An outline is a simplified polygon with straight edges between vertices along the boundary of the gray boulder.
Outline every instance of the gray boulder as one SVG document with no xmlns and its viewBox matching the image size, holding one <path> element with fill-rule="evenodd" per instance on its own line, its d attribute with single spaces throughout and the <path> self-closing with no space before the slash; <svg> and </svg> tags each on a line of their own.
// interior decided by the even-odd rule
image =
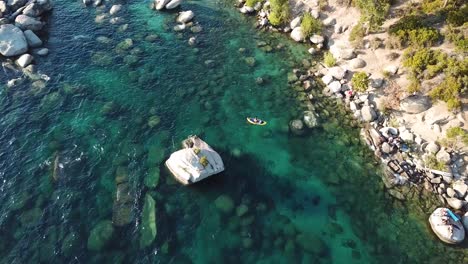
<svg viewBox="0 0 468 264">
<path fill-rule="evenodd" d="M 0 25 L 0 54 L 7 57 L 20 55 L 24 53 L 28 50 L 28 46 L 26 38 L 23 32 L 19 28 L 15 26 L 10 24 Z"/>
<path fill-rule="evenodd" d="M 450 207 L 456 210 L 460 210 L 465 204 L 467 202 L 458 199 L 456 198 L 446 198 L 447 202 Z"/>
<path fill-rule="evenodd" d="M 306 131 L 303 123 L 302 120 L 296 119 L 294 120 L 293 120 L 289 123 L 289 127 L 292 134 L 300 136 L 300 135 L 304 135 Z"/>
<path fill-rule="evenodd" d="M 310 41 L 315 44 L 319 44 L 323 43 L 325 39 L 324 38 L 324 37 L 320 35 L 314 34 L 311 38 L 310 36 Z"/>
<path fill-rule="evenodd" d="M 440 147 L 436 142 L 432 141 L 433 142 L 429 142 L 425 148 L 425 152 L 430 153 L 436 154 L 440 149 Z"/>
<path fill-rule="evenodd" d="M 351 60 L 350 59 L 349 65 L 354 69 L 362 68 L 366 66 L 366 62 L 363 59 L 359 58 L 355 58 Z"/>
<path fill-rule="evenodd" d="M 384 142 L 381 147 L 382 152 L 388 154 L 392 152 L 392 147 L 386 142 Z"/>
<path fill-rule="evenodd" d="M 29 47 L 34 48 L 42 46 L 43 42 L 42 41 L 34 32 L 30 30 L 26 30 L 25 32 L 24 30 L 24 34 L 26 38 L 27 42 L 29 46 Z"/>
<path fill-rule="evenodd" d="M 343 79 L 346 73 L 346 70 L 338 66 L 333 67 L 328 69 L 328 74 L 332 76 L 336 79 L 339 80 Z"/>
<path fill-rule="evenodd" d="M 15 20 L 15 25 L 21 29 L 23 30 L 27 30 L 38 31 L 42 29 L 44 25 L 42 22 L 34 18 L 24 15 L 19 15 Z"/>
<path fill-rule="evenodd" d="M 318 122 L 317 115 L 315 112 L 311 111 L 305 111 L 303 117 L 303 121 L 305 125 L 309 128 L 313 128 L 318 126 Z"/>
<path fill-rule="evenodd" d="M 333 93 L 337 93 L 341 91 L 342 87 L 341 83 L 338 81 L 335 81 L 331 82 L 328 86 L 328 87 Z"/>
<path fill-rule="evenodd" d="M 22 7 L 29 1 L 27 0 L 8 0 L 7 5 L 11 9 L 15 11 L 21 7 Z"/>
<path fill-rule="evenodd" d="M 36 53 L 37 55 L 42 56 L 47 56 L 49 54 L 49 50 L 47 48 L 43 48 L 36 51 Z"/>
<path fill-rule="evenodd" d="M 361 110 L 361 114 L 363 121 L 370 122 L 374 121 L 377 117 L 377 115 L 373 108 L 367 105 L 364 105 Z"/>
<path fill-rule="evenodd" d="M 451 160 L 450 155 L 448 152 L 443 149 L 439 151 L 438 152 L 436 155 L 437 160 L 444 163 L 445 164 L 449 164 Z"/>
<path fill-rule="evenodd" d="M 400 101 L 400 109 L 404 111 L 411 114 L 416 114 L 425 111 L 431 107 L 431 102 L 430 98 L 426 96 L 416 95 L 412 95 L 407 97 Z"/>
<path fill-rule="evenodd" d="M 375 79 L 371 79 L 370 82 L 370 86 L 374 88 L 381 88 L 384 82 L 385 81 L 381 78 L 377 78 Z"/>
<path fill-rule="evenodd" d="M 466 194 L 468 190 L 468 186 L 463 180 L 459 180 L 455 182 L 454 182 L 452 186 L 455 192 L 457 193 L 458 197 L 463 198 Z"/>
<path fill-rule="evenodd" d="M 326 74 L 328 75 L 325 75 L 321 78 L 324 84 L 326 85 L 330 84 L 333 80 L 333 76 L 330 75 L 330 74 Z"/>
</svg>

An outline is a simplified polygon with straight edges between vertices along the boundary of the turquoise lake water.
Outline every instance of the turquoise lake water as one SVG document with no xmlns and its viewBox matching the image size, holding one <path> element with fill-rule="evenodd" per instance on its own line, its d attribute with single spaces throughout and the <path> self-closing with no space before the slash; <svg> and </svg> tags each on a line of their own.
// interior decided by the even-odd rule
<svg viewBox="0 0 468 264">
<path fill-rule="evenodd" d="M 442 246 L 426 226 L 425 217 L 431 212 L 416 213 L 409 207 L 387 195 L 371 152 L 359 141 L 359 129 L 340 103 L 314 93 L 317 100 L 311 103 L 304 99 L 305 93 L 287 86 L 287 75 L 292 69 L 312 60 L 305 47 L 292 43 L 280 34 L 263 34 L 254 29 L 252 20 L 239 14 L 230 2 L 193 1 L 182 4 L 182 9 L 195 11 L 195 22 L 203 28 L 199 33 L 173 31 L 176 12 L 158 12 L 150 10 L 146 1 L 124 2 L 123 20 L 128 26 L 95 23 L 96 9 L 83 7 L 79 2 L 58 0 L 50 17 L 48 35 L 43 35 L 51 52 L 46 58 L 37 58 L 40 72 L 50 75 L 51 80 L 44 89 L 31 86 L 30 82 L 2 91 L 0 97 L 0 258 L 2 263 L 433 263 L 462 263 L 462 248 Z M 192 134 L 197 134 L 221 154 L 227 171 L 194 186 L 184 187 L 176 183 L 165 169 L 163 163 L 170 153 L 180 148 L 180 141 Z M 142 212 L 145 197 L 151 196 L 156 202 L 157 238 L 147 247 L 141 247 Z M 288 131 L 288 122 L 312 106 L 320 116 L 321 126 L 303 137 L 293 137 Z M 112 226 L 114 198 L 123 175 L 128 193 L 125 205 L 131 221 L 125 226 Z M 256 116 L 269 121 L 266 127 L 246 125 L 245 116 Z M 98 238 L 100 247 L 90 246 L 89 238 L 97 226 L 106 226 Z M 220 196 L 233 203 L 234 209 L 225 211 L 219 209 Z M 1 83 L 16 76 L 11 71 L 0 75 Z M 189 46 L 188 38 L 197 36 L 197 45 Z M 256 84 L 257 76 L 266 79 L 264 84 Z M 255 60 L 254 65 L 247 63 L 252 56 Z"/>
</svg>

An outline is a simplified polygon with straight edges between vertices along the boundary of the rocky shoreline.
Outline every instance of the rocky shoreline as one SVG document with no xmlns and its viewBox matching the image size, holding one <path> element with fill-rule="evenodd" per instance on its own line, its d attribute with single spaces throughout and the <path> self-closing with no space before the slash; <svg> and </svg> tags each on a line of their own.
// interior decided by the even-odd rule
<svg viewBox="0 0 468 264">
<path fill-rule="evenodd" d="M 40 38 L 46 25 L 46 14 L 52 10 L 52 3 L 48 0 L 11 0 L 5 1 L 1 0 L 0 5 L 0 58 L 2 61 L 2 66 L 5 72 L 13 72 L 13 75 L 18 76 L 20 72 L 23 75 L 12 79 L 7 82 L 7 87 L 12 87 L 22 82 L 27 78 L 31 81 L 34 88 L 41 89 L 45 88 L 46 83 L 50 78 L 46 75 L 38 73 L 36 68 L 34 55 L 41 56 L 47 56 L 49 52 L 48 48 L 43 47 L 44 43 Z"/>
<path fill-rule="evenodd" d="M 457 115 L 441 114 L 439 108 L 433 106 L 428 96 L 417 94 L 397 95 L 394 86 L 400 72 L 405 71 L 396 63 L 391 63 L 382 70 L 386 76 L 367 76 L 367 86 L 362 92 L 353 86 L 353 74 L 365 66 L 373 67 L 372 62 L 366 61 L 359 55 L 371 47 L 368 42 L 364 47 L 364 51 L 352 47 L 343 42 L 339 35 L 351 30 L 350 24 L 342 25 L 337 23 L 336 15 L 342 11 L 343 7 L 338 7 L 336 3 L 331 1 L 327 4 L 334 6 L 328 11 L 317 1 L 297 1 L 293 11 L 297 16 L 284 26 L 272 26 L 269 20 L 270 2 L 259 1 L 251 8 L 243 0 L 239 0 L 237 7 L 241 13 L 257 16 L 257 27 L 262 30 L 286 33 L 295 41 L 313 46 L 308 51 L 314 56 L 320 51 L 328 49 L 337 62 L 328 67 L 321 63 L 300 69 L 296 69 L 288 76 L 289 86 L 302 86 L 309 100 L 314 103 L 315 99 L 310 90 L 319 89 L 323 95 L 336 98 L 343 102 L 353 114 L 362 124 L 361 136 L 384 166 L 385 173 L 382 179 L 389 194 L 399 200 L 410 199 L 408 187 L 428 190 L 438 198 L 431 205 L 432 210 L 440 206 L 446 206 L 454 209 L 457 214 L 463 216 L 463 222 L 468 230 L 468 173 L 467 169 L 468 159 L 466 148 L 461 141 L 455 146 L 443 146 L 438 142 L 415 132 L 420 123 L 410 125 L 405 123 L 406 116 L 415 116 L 441 133 L 441 126 L 445 124 L 443 133 L 447 133 L 447 128 L 466 126 L 463 111 Z M 290 121 L 290 131 L 297 135 L 303 135 L 306 128 L 313 128 L 317 126 L 317 114 L 308 110 L 301 119 Z M 301 27 L 301 20 L 306 13 L 321 21 L 324 28 L 322 34 L 314 34 L 309 37 L 305 36 Z M 384 111 L 382 105 L 391 103 L 396 104 L 397 109 Z M 387 90 L 390 96 L 382 97 L 382 90 Z M 354 22 L 358 23 L 359 15 Z M 402 112 L 405 116 L 401 119 Z"/>
</svg>

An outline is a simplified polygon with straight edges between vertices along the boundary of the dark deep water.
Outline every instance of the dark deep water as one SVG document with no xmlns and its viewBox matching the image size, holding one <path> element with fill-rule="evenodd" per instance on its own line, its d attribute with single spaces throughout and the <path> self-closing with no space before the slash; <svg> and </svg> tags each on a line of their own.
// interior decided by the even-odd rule
<svg viewBox="0 0 468 264">
<path fill-rule="evenodd" d="M 449 264 L 461 261 L 457 248 L 443 247 L 426 228 L 425 217 L 387 195 L 371 154 L 359 140 L 359 132 L 342 106 L 332 99 L 321 98 L 314 106 L 321 117 L 322 127 L 301 138 L 289 136 L 287 124 L 310 106 L 302 93 L 287 86 L 287 73 L 305 59 L 311 60 L 305 47 L 291 43 L 285 37 L 255 32 L 249 19 L 241 16 L 229 3 L 204 0 L 184 3 L 182 9 L 195 11 L 195 21 L 204 29 L 199 33 L 172 31 L 176 14 L 152 11 L 144 1 L 125 3 L 122 17 L 128 28 L 110 24 L 108 19 L 102 24 L 94 23 L 96 8 L 84 8 L 76 1 L 57 0 L 49 21 L 48 46 L 52 52 L 47 58 L 37 58 L 40 71 L 52 77 L 44 89 L 31 86 L 31 82 L 9 89 L 2 89 L 0 97 L 0 258 L 3 263 L 423 263 L 439 260 Z M 169 176 L 163 165 L 169 154 L 180 147 L 180 141 L 191 134 L 197 134 L 219 151 L 225 162 L 226 172 L 191 187 L 182 187 Z M 156 201 L 157 237 L 149 246 L 141 247 L 143 203 L 149 195 Z M 128 193 L 124 211 L 130 215 L 131 223 L 122 227 L 112 225 L 114 200 L 123 176 Z M 270 122 L 264 127 L 248 126 L 245 121 L 245 116 L 258 116 Z M 198 44 L 193 48 L 186 43 L 190 36 L 197 36 Z M 257 85 L 255 79 L 261 75 L 268 80 L 264 85 Z M 273 50 L 256 46 L 259 41 L 266 41 Z M 247 65 L 247 57 L 255 57 L 255 66 Z M 2 83 L 15 74 L 0 75 Z M 90 239 L 96 227 L 102 232 Z M 279 43 L 286 46 L 280 50 L 276 48 Z"/>
</svg>

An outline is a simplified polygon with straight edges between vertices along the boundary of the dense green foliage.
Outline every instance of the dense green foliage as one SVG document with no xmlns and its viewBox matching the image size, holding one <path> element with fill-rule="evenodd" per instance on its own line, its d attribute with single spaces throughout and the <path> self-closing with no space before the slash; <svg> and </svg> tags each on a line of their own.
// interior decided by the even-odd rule
<svg viewBox="0 0 468 264">
<path fill-rule="evenodd" d="M 361 13 L 361 22 L 369 22 L 369 29 L 373 30 L 377 29 L 384 21 L 390 7 L 390 0 L 353 0 L 354 5 L 360 9 Z"/>
<path fill-rule="evenodd" d="M 327 51 L 327 52 L 324 53 L 324 63 L 327 67 L 331 67 L 335 66 L 336 62 L 336 60 L 333 56 L 332 53 Z"/>
<path fill-rule="evenodd" d="M 349 40 L 353 45 L 354 46 L 359 46 L 362 42 L 365 35 L 366 31 L 363 26 L 362 23 L 359 23 L 353 27 L 351 31 L 349 36 Z"/>
<path fill-rule="evenodd" d="M 452 127 L 446 130 L 446 138 L 442 139 L 440 142 L 443 146 L 454 149 L 460 148 L 460 146 L 464 145 L 468 145 L 468 131 L 467 131 L 460 127 Z"/>
<path fill-rule="evenodd" d="M 271 0 L 270 3 L 270 7 L 271 11 L 268 17 L 268 18 L 270 22 L 273 26 L 278 26 L 284 23 L 289 19 L 290 15 L 290 9 L 289 5 L 288 0 Z"/>
<path fill-rule="evenodd" d="M 446 101 L 450 110 L 460 109 L 461 103 L 460 97 L 467 92 L 468 82 L 468 59 L 459 60 L 455 58 L 450 57 L 446 54 L 440 51 L 432 50 L 425 48 L 416 51 L 410 50 L 406 51 L 403 58 L 403 64 L 409 71 L 409 76 L 411 83 L 408 89 L 411 92 L 419 90 L 419 79 L 430 79 L 441 73 L 445 73 L 445 80 L 430 92 L 430 96 L 434 99 Z"/>
<path fill-rule="evenodd" d="M 441 36 L 436 28 L 427 27 L 423 24 L 424 16 L 410 15 L 401 18 L 401 19 L 389 28 L 389 34 L 392 36 L 397 38 L 400 42 L 401 46 L 407 46 L 425 47 L 432 46 L 435 42 L 439 40 Z"/>
<path fill-rule="evenodd" d="M 316 33 L 320 33 L 322 29 L 322 24 L 320 20 L 316 19 L 309 13 L 305 13 L 303 17 L 302 18 L 301 25 L 302 31 L 305 37 L 310 37 L 312 34 Z"/>
<path fill-rule="evenodd" d="M 261 0 L 246 0 L 245 5 L 250 7 L 254 7 L 257 3 L 263 1 Z"/>
<path fill-rule="evenodd" d="M 452 139 L 461 138 L 464 144 L 468 145 L 468 131 L 465 130 L 460 127 L 452 127 L 448 129 L 447 128 L 446 135 L 448 139 Z"/>
<path fill-rule="evenodd" d="M 449 11 L 447 17 L 447 21 L 450 25 L 458 27 L 459 26 L 461 26 L 468 22 L 468 5 L 466 4 L 459 8 L 454 8 L 453 10 Z"/>
<path fill-rule="evenodd" d="M 463 0 L 423 0 L 421 4 L 422 11 L 425 13 L 435 13 L 445 9 L 450 9 L 454 8 L 460 4 Z"/>
<path fill-rule="evenodd" d="M 426 167 L 437 170 L 444 171 L 446 170 L 446 165 L 442 162 L 438 161 L 435 155 L 433 154 L 431 155 L 426 156 L 425 163 Z"/>
<path fill-rule="evenodd" d="M 364 72 L 355 72 L 353 76 L 351 82 L 352 82 L 352 86 L 355 91 L 362 92 L 366 91 L 368 87 L 369 82 L 369 78 L 367 74 Z"/>
<path fill-rule="evenodd" d="M 468 52 L 468 40 L 465 35 L 466 34 L 464 33 L 468 31 L 468 26 L 464 26 L 460 28 L 454 28 L 450 26 L 449 25 L 448 30 L 445 34 L 445 38 L 454 44 L 457 50 L 461 52 Z"/>
</svg>

